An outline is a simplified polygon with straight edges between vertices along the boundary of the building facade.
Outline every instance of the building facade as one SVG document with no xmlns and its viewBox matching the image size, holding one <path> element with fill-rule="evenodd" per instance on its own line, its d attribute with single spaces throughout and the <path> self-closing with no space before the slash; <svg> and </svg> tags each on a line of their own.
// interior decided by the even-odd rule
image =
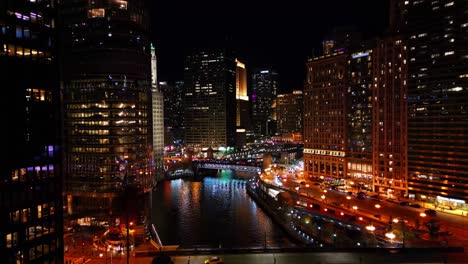
<svg viewBox="0 0 468 264">
<path fill-rule="evenodd" d="M 151 68 L 152 84 L 151 82 L 152 90 L 152 140 L 153 144 L 152 149 L 153 151 L 154 169 L 155 180 L 162 180 L 164 175 L 164 98 L 163 93 L 158 85 L 157 76 L 157 62 L 156 51 L 153 45 L 151 45 Z"/>
<path fill-rule="evenodd" d="M 163 93 L 164 101 L 164 123 L 165 137 L 164 141 L 166 146 L 171 145 L 175 145 L 182 146 L 184 143 L 184 109 L 183 96 L 184 82 L 182 81 L 168 82 L 164 81 L 159 83 L 159 87 Z"/>
<path fill-rule="evenodd" d="M 186 60 L 184 76 L 184 100 L 185 110 L 184 114 L 185 122 L 185 141 L 186 145 L 196 150 L 210 147 L 215 150 L 221 150 L 235 146 L 236 128 L 236 65 L 235 58 L 230 50 L 222 49 L 208 49 L 193 52 Z"/>
<path fill-rule="evenodd" d="M 251 129 L 250 122 L 250 117 L 249 100 L 247 88 L 247 70 L 245 64 L 240 61 L 236 58 L 236 147 L 241 148 L 246 145 L 246 131 Z"/>
<path fill-rule="evenodd" d="M 1 84 L 8 84 L 2 108 L 6 118 L 6 146 L 0 168 L 0 217 L 2 225 L 0 229 L 0 254 L 3 263 L 63 263 L 62 167 L 61 156 L 60 116 L 59 73 L 56 40 L 57 13 L 55 1 L 46 0 L 41 2 L 31 1 L 3 1 L 0 5 L 0 66 L 4 71 L 0 77 Z"/>
<path fill-rule="evenodd" d="M 307 78 L 304 90 L 304 172 L 306 177 L 326 179 L 340 185 L 347 173 L 345 154 L 347 149 L 346 102 L 347 80 L 347 55 L 342 51 L 313 58 L 308 60 L 307 65 Z"/>
<path fill-rule="evenodd" d="M 423 1 L 408 0 L 402 4 L 403 9 L 402 14 L 404 21 L 403 33 L 407 36 L 408 48 L 408 135 L 408 154 L 409 158 L 408 171 L 409 196 L 418 199 L 439 203 L 446 203 L 449 207 L 465 206 L 468 201 L 468 149 L 466 143 L 468 139 L 468 23 L 467 15 L 468 11 L 468 2 L 463 0 Z"/>
<path fill-rule="evenodd" d="M 372 94 L 373 70 L 372 63 L 373 53 L 372 49 L 362 49 L 360 50 L 355 50 L 348 56 L 348 65 L 347 70 L 348 80 L 346 97 L 347 109 L 346 113 L 347 117 L 347 177 L 349 185 L 353 185 L 361 189 L 371 190 L 372 186 L 372 119 Z"/>
<path fill-rule="evenodd" d="M 281 94 L 277 95 L 277 105 L 276 105 L 278 133 L 283 134 L 295 133 L 296 134 L 303 134 L 303 94 L 302 90 L 295 90 L 291 93 L 287 94 Z"/>
<path fill-rule="evenodd" d="M 270 68 L 255 69 L 252 75 L 252 88 L 250 96 L 252 112 L 252 121 L 253 129 L 256 134 L 267 136 L 268 135 L 272 135 L 271 126 L 268 130 L 268 123 L 274 124 L 272 121 L 275 114 L 272 107 L 276 100 L 277 93 L 279 89 L 279 77 L 277 72 Z"/>
<path fill-rule="evenodd" d="M 82 217 L 87 216 L 114 221 L 123 211 L 122 205 L 127 188 L 136 188 L 135 192 L 149 192 L 154 184 L 154 173 L 152 149 L 151 116 L 151 59 L 146 1 L 142 0 L 120 1 L 122 0 L 100 1 L 77 0 L 63 2 L 61 13 L 63 18 L 64 30 L 62 37 L 64 58 L 63 73 L 64 122 L 65 148 L 65 181 L 67 200 L 67 215 L 71 217 Z"/>
<path fill-rule="evenodd" d="M 372 103 L 373 115 L 373 130 L 372 134 L 373 142 L 373 188 L 379 192 L 385 192 L 390 198 L 397 197 L 406 196 L 408 192 L 407 175 L 407 165 L 408 161 L 407 152 L 407 74 L 406 53 L 407 47 L 400 36 L 388 36 L 378 42 L 373 54 L 373 61 L 372 61 L 374 76 L 373 85 L 373 99 Z"/>
</svg>

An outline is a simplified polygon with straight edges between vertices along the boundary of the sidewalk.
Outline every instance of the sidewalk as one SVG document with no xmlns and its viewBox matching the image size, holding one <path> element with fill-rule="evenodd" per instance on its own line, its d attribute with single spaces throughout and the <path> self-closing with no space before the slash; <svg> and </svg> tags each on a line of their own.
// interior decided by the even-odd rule
<svg viewBox="0 0 468 264">
<path fill-rule="evenodd" d="M 432 203 L 422 202 L 418 202 L 422 204 L 423 208 L 427 209 L 431 209 L 436 210 L 436 211 L 445 213 L 450 214 L 467 217 L 468 215 L 468 211 L 459 209 L 449 210 L 450 209 L 436 208 Z"/>
</svg>

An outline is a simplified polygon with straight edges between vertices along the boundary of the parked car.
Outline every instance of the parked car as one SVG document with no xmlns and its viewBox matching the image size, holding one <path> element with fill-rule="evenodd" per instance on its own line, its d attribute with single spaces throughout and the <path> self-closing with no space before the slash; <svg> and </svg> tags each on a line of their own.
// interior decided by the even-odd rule
<svg viewBox="0 0 468 264">
<path fill-rule="evenodd" d="M 223 264 L 223 263 L 222 259 L 216 256 L 213 256 L 209 258 L 204 261 L 205 264 Z"/>
<path fill-rule="evenodd" d="M 435 216 L 437 213 L 438 212 L 432 209 L 427 209 L 423 212 L 426 213 L 428 215 Z"/>
<path fill-rule="evenodd" d="M 409 204 L 409 202 L 400 202 L 399 205 L 402 206 L 408 206 Z"/>
<path fill-rule="evenodd" d="M 414 208 L 421 208 L 421 205 L 416 203 L 411 203 L 408 205 Z"/>
</svg>

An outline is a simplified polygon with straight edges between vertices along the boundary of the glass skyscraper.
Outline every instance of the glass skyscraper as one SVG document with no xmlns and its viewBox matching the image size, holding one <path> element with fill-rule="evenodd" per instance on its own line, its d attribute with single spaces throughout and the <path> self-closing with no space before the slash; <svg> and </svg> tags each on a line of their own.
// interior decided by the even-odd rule
<svg viewBox="0 0 468 264">
<path fill-rule="evenodd" d="M 140 192 L 149 192 L 154 184 L 154 171 L 152 150 L 151 113 L 151 56 L 148 27 L 149 22 L 146 1 L 140 0 L 121 0 L 97 1 L 77 0 L 79 1 L 64 1 L 61 12 L 65 29 L 62 37 L 64 58 L 63 79 L 65 154 L 65 177 L 67 201 L 67 215 L 90 216 L 108 220 L 118 216 L 121 209 L 118 205 L 125 186 L 133 186 Z"/>
<path fill-rule="evenodd" d="M 224 49 L 208 49 L 193 52 L 186 60 L 184 78 L 185 91 L 184 98 L 185 111 L 184 113 L 186 129 L 185 132 L 185 144 L 195 149 L 202 148 L 210 148 L 222 150 L 235 145 L 236 127 L 236 64 L 235 59 L 231 51 Z"/>
<path fill-rule="evenodd" d="M 0 3 L 0 66 L 3 72 L 0 76 L 0 81 L 5 87 L 3 107 L 7 122 L 4 152 L 0 168 L 0 221 L 2 225 L 0 229 L 0 254 L 2 263 L 63 263 L 62 176 L 60 150 L 60 120 L 59 81 L 56 46 L 56 2 L 51 0 L 35 1 L 8 1 Z"/>
<path fill-rule="evenodd" d="M 468 181 L 468 109 L 468 2 L 463 0 L 443 0 L 439 1 L 419 0 L 409 0 L 402 3 L 403 30 L 408 40 L 408 147 L 408 174 L 409 194 L 417 199 L 437 201 L 451 207 L 466 206 Z"/>
</svg>

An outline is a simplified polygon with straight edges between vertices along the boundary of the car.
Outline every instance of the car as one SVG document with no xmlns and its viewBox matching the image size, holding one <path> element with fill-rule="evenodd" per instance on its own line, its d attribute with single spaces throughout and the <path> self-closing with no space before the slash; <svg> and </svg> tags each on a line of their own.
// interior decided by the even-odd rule
<svg viewBox="0 0 468 264">
<path fill-rule="evenodd" d="M 437 213 L 438 212 L 432 209 L 427 209 L 423 212 L 426 213 L 428 215 L 435 216 Z"/>
<path fill-rule="evenodd" d="M 213 256 L 209 258 L 204 261 L 205 264 L 223 264 L 223 263 L 222 259 L 216 256 Z"/>
<path fill-rule="evenodd" d="M 400 202 L 399 205 L 402 206 L 408 206 L 409 204 L 409 202 Z"/>
<path fill-rule="evenodd" d="M 300 184 L 305 185 L 307 183 L 305 181 L 301 181 Z"/>
</svg>

